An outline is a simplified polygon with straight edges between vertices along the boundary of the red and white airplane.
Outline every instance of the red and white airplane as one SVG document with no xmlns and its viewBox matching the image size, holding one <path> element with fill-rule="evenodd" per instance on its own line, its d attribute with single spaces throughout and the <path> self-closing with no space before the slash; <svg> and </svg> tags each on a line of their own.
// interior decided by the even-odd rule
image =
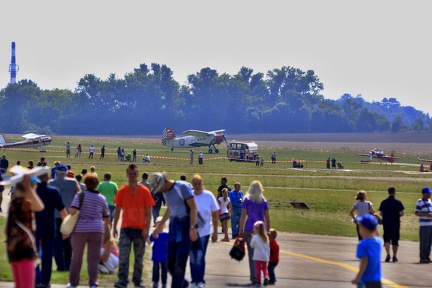
<svg viewBox="0 0 432 288">
<path fill-rule="evenodd" d="M 21 136 L 26 139 L 24 141 L 14 142 L 7 142 L 4 137 L 4 136 L 0 134 L 0 148 L 4 149 L 9 148 L 23 148 L 32 147 L 36 149 L 38 149 L 38 147 L 41 152 L 45 152 L 44 146 L 49 145 L 52 141 L 51 137 L 45 136 L 47 135 L 40 135 L 32 133 L 31 133 L 26 134 Z"/>
<path fill-rule="evenodd" d="M 370 157 L 371 162 L 374 159 L 372 158 L 376 158 L 379 160 L 383 160 L 393 163 L 398 160 L 399 160 L 399 158 L 394 156 L 394 154 L 389 155 L 391 156 L 385 154 L 384 151 L 380 150 L 379 150 L 376 148 L 375 148 L 372 150 L 367 154 L 357 154 L 357 156 L 361 156 Z"/>
<path fill-rule="evenodd" d="M 224 140 L 226 144 L 227 142 L 226 138 L 224 134 L 225 130 L 224 129 L 212 131 L 188 130 L 184 131 L 180 137 L 177 137 L 174 132 L 171 128 L 164 128 L 162 135 L 162 145 L 170 147 L 172 152 L 175 148 L 192 148 L 196 147 L 209 146 L 208 153 L 212 153 L 214 148 L 215 153 L 218 153 L 220 151 L 214 146 L 217 144 L 221 144 Z"/>
</svg>

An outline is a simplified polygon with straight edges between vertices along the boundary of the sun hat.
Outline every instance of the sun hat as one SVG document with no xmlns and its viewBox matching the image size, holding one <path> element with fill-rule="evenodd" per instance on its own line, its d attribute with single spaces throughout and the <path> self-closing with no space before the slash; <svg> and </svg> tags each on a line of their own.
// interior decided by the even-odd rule
<svg viewBox="0 0 432 288">
<path fill-rule="evenodd" d="M 159 191 L 165 183 L 166 181 L 166 173 L 164 172 L 160 173 L 153 173 L 150 178 L 149 183 L 152 189 L 152 193 L 155 193 Z"/>
</svg>

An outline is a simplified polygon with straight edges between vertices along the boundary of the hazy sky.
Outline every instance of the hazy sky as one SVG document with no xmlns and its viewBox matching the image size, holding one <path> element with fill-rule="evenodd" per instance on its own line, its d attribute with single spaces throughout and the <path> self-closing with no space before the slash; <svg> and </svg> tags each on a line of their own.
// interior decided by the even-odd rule
<svg viewBox="0 0 432 288">
<path fill-rule="evenodd" d="M 184 85 L 187 74 L 194 74 L 204 67 L 216 69 L 220 73 L 236 74 L 243 65 L 253 69 L 255 73 L 285 66 L 291 66 L 305 70 L 313 69 L 325 86 L 323 93 L 326 98 L 336 99 L 345 93 L 353 95 L 361 94 L 367 101 L 396 97 L 404 107 L 408 105 L 432 114 L 432 99 L 430 75 L 432 46 L 431 34 L 432 22 L 432 1 L 335 1 L 327 0 L 281 1 L 229 0 L 208 1 L 198 0 L 152 1 L 76 0 L 72 1 L 44 0 L 16 0 L 0 2 L 0 87 L 5 87 L 11 78 L 8 71 L 11 55 L 11 42 L 15 40 L 17 47 L 17 64 L 21 67 L 16 79 L 31 79 L 44 89 L 62 88 L 75 89 L 77 81 L 86 74 L 93 74 L 105 80 L 111 72 L 121 78 L 142 63 L 165 64 L 173 70 L 175 79 Z"/>
</svg>

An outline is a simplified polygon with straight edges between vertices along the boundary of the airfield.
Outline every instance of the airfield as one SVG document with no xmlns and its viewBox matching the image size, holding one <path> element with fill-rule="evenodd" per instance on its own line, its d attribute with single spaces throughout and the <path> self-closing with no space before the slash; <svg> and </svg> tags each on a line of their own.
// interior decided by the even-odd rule
<svg viewBox="0 0 432 288">
<path fill-rule="evenodd" d="M 56 160 L 62 161 L 65 157 L 65 143 L 71 140 L 73 149 L 79 142 L 84 146 L 82 158 L 74 158 L 72 148 L 70 161 L 75 172 L 95 164 L 100 177 L 106 169 L 114 170 L 119 185 L 125 182 L 124 170 L 129 162 L 99 161 L 99 147 L 103 144 L 108 145 L 107 158 L 117 157 L 113 153 L 118 146 L 137 149 L 140 156 L 137 163 L 141 172 L 167 171 L 170 177 L 177 178 L 184 173 L 189 179 L 194 172 L 203 175 L 206 188 L 215 192 L 221 176 L 228 176 L 230 185 L 237 180 L 243 182 L 242 190 L 246 191 L 251 179 L 261 179 L 272 210 L 277 210 L 270 219 L 279 230 L 289 231 L 279 233 L 278 240 L 281 246 L 281 261 L 276 269 L 278 287 L 353 287 L 350 282 L 355 275 L 359 264 L 355 256 L 356 243 L 355 230 L 349 220 L 347 210 L 351 207 L 356 190 L 364 187 L 369 193 L 369 199 L 377 206 L 386 196 L 386 188 L 393 183 L 398 187 L 398 198 L 403 197 L 407 216 L 402 220 L 406 228 L 405 240 L 401 241 L 397 263 L 382 263 L 385 287 L 430 287 L 430 266 L 418 264 L 417 219 L 412 215 L 416 199 L 420 197 L 419 189 L 427 185 L 432 186 L 432 172 L 420 173 L 417 168 L 420 164 L 416 157 L 432 159 L 432 135 L 428 133 L 390 134 L 280 134 L 258 135 L 227 135 L 228 141 L 255 141 L 266 160 L 264 167 L 257 167 L 252 163 L 232 163 L 224 159 L 224 153 L 214 154 L 205 153 L 203 166 L 198 166 L 197 159 L 193 165 L 189 165 L 188 149 L 176 149 L 172 152 L 160 145 L 160 136 L 141 137 L 107 136 L 53 136 L 53 143 L 46 147 L 47 153 L 40 153 L 34 150 L 22 151 L 12 149 L 1 152 L 8 156 L 11 166 L 18 156 L 24 166 L 27 157 L 37 162 L 39 157 L 45 157 L 49 164 Z M 209 244 L 207 255 L 206 287 L 247 287 L 249 282 L 246 258 L 240 263 L 228 258 L 230 244 L 220 242 Z M 360 164 L 360 157 L 355 157 L 354 153 L 371 151 L 375 147 L 389 152 L 394 151 L 401 160 L 394 164 L 375 161 L 368 164 Z M 325 158 L 334 156 L 345 165 L 345 169 L 325 170 Z M 294 209 L 288 203 L 288 199 L 303 200 L 311 206 L 310 211 Z M 347 204 L 339 209 L 325 210 L 330 200 L 321 195 L 326 195 L 339 205 Z M 292 157 L 305 162 L 304 169 L 294 169 L 291 165 Z M 93 160 L 87 158 L 88 147 L 91 142 L 97 149 Z M 152 156 L 150 165 L 139 162 L 145 152 Z M 150 287 L 151 263 L 146 262 L 145 266 L 148 273 L 146 285 Z M 269 164 L 270 155 L 274 150 L 278 155 L 276 165 Z M 102 280 L 100 287 L 112 287 L 111 282 Z M 283 201 L 278 199 L 281 195 L 290 195 Z M 0 283 L 0 287 L 12 287 L 4 283 Z M 19 137 L 19 135 L 8 135 L 8 138 Z M 322 233 L 341 236 L 317 235 Z M 424 165 L 429 169 L 429 162 Z M 6 203 L 2 205 L 4 212 Z"/>
</svg>

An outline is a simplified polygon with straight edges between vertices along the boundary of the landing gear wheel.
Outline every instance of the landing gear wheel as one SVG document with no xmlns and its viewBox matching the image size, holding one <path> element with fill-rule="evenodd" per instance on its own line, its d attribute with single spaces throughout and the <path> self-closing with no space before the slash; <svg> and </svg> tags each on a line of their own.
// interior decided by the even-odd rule
<svg viewBox="0 0 432 288">
<path fill-rule="evenodd" d="M 214 151 L 210 148 L 208 151 L 209 154 L 210 152 L 210 154 Z"/>
<path fill-rule="evenodd" d="M 219 149 L 215 149 L 215 153 L 219 153 Z"/>
</svg>

